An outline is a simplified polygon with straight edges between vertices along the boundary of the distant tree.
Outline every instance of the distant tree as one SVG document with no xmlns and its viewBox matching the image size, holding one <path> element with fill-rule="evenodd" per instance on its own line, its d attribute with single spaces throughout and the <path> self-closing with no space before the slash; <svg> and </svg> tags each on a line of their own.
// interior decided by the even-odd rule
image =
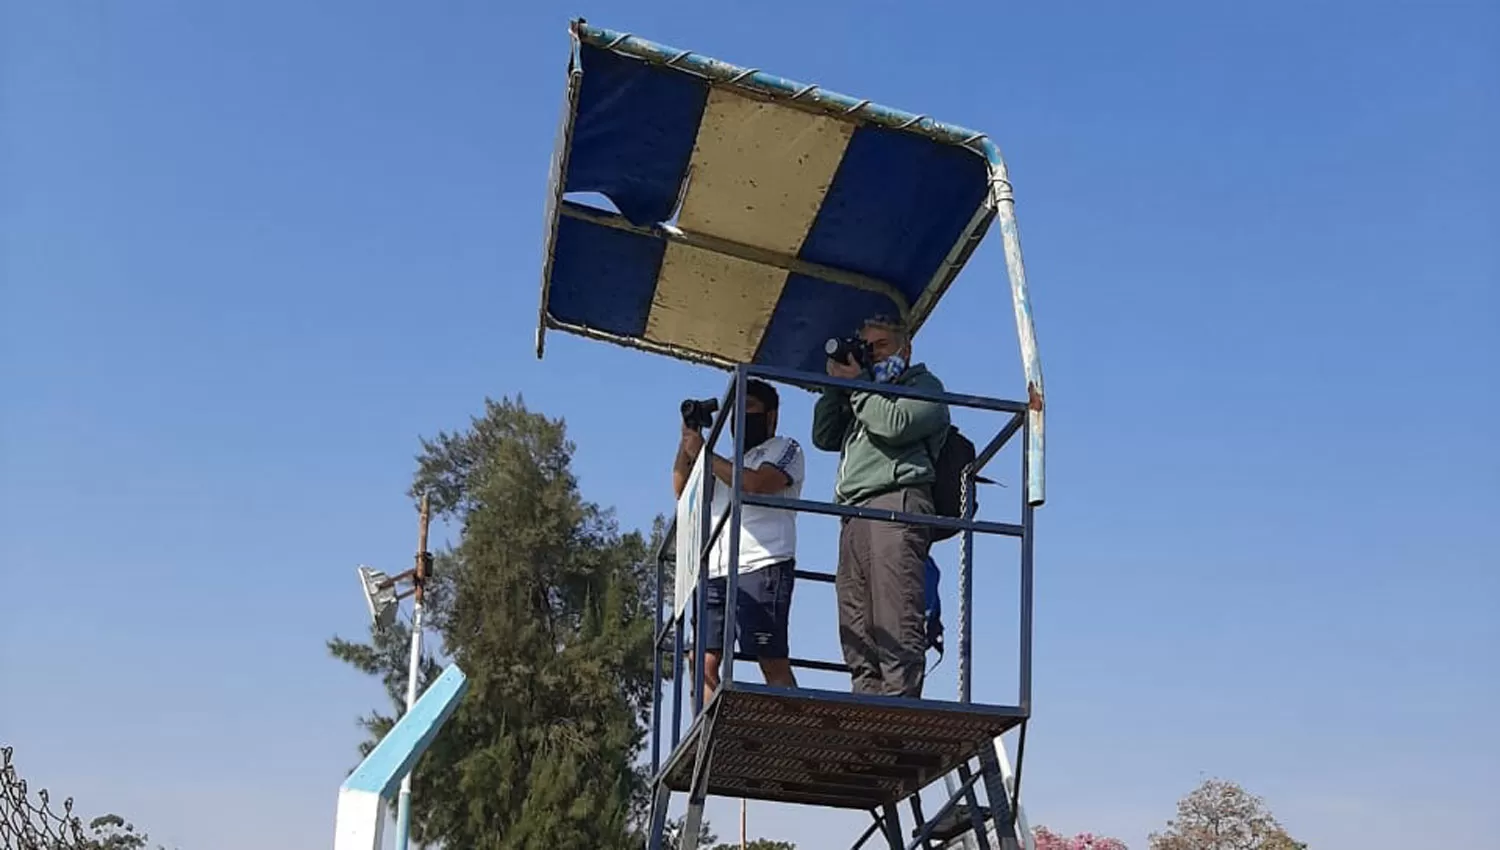
<svg viewBox="0 0 1500 850">
<path fill-rule="evenodd" d="M 667 850 L 678 850 L 682 845 L 681 839 L 685 818 L 680 818 L 666 822 L 663 845 Z M 699 850 L 707 850 L 717 839 L 707 818 L 700 819 L 698 845 Z"/>
<path fill-rule="evenodd" d="M 1166 831 L 1149 835 L 1150 850 L 1306 850 L 1307 845 L 1294 840 L 1276 820 L 1260 798 L 1249 793 L 1236 783 L 1210 778 L 1178 802 L 1176 818 L 1168 822 Z"/>
<path fill-rule="evenodd" d="M 1112 837 L 1098 836 L 1088 833 L 1081 833 L 1070 838 L 1052 832 L 1044 826 L 1038 826 L 1033 831 L 1036 850 L 1129 850 L 1123 841 Z"/>
<path fill-rule="evenodd" d="M 424 441 L 411 494 L 428 493 L 435 518 L 450 520 L 461 529 L 457 547 L 436 557 L 427 610 L 442 652 L 460 664 L 469 679 L 469 692 L 413 773 L 412 842 L 475 850 L 639 850 L 649 787 L 639 762 L 651 676 L 650 548 L 640 533 L 621 534 L 609 512 L 583 498 L 570 465 L 573 451 L 562 422 L 526 409 L 521 400 L 490 401 L 465 430 Z M 370 713 L 360 721 L 371 735 L 360 750 L 366 752 L 389 730 L 404 703 L 409 631 L 400 623 L 361 642 L 333 638 L 330 653 L 383 682 L 394 710 Z M 430 681 L 441 669 L 431 656 L 420 668 L 423 681 Z"/>
<path fill-rule="evenodd" d="M 135 827 L 118 815 L 106 814 L 95 818 L 89 822 L 87 838 L 79 850 L 146 850 L 150 838 L 145 832 L 137 832 Z"/>
<path fill-rule="evenodd" d="M 796 850 L 795 844 L 788 842 L 761 838 L 748 841 L 744 846 L 748 850 Z M 711 850 L 740 850 L 741 846 L 737 841 L 732 843 L 722 843 L 714 846 Z"/>
</svg>

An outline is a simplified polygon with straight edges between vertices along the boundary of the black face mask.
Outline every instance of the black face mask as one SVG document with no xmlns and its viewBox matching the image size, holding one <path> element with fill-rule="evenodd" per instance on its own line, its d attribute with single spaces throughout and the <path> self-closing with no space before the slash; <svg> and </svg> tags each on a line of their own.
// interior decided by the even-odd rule
<svg viewBox="0 0 1500 850">
<path fill-rule="evenodd" d="M 769 420 L 768 414 L 747 412 L 745 418 L 745 425 L 746 429 L 744 445 L 747 450 L 765 442 L 769 437 Z M 731 433 L 735 429 L 731 425 Z"/>
</svg>

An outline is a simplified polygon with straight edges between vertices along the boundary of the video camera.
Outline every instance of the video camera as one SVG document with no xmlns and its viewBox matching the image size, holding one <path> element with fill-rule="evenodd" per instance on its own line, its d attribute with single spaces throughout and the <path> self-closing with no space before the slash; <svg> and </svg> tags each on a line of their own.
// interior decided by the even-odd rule
<svg viewBox="0 0 1500 850">
<path fill-rule="evenodd" d="M 825 344 L 825 353 L 829 359 L 839 363 L 847 363 L 851 356 L 857 365 L 868 368 L 873 360 L 873 349 L 870 343 L 857 336 L 853 336 L 845 338 L 829 338 Z"/>
<path fill-rule="evenodd" d="M 710 398 L 699 400 L 685 399 L 681 404 L 681 413 L 684 426 L 692 429 L 699 430 L 712 427 L 714 414 L 718 411 L 719 403 L 717 399 Z"/>
</svg>

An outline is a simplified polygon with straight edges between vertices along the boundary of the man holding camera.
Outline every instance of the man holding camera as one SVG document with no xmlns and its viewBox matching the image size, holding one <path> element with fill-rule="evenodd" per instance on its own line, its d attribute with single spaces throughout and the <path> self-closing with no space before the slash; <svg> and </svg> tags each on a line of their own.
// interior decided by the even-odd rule
<svg viewBox="0 0 1500 850">
<path fill-rule="evenodd" d="M 797 684 L 789 661 L 788 622 L 794 581 L 796 538 L 795 512 L 743 504 L 741 511 L 736 608 L 736 634 L 741 652 L 757 660 L 768 685 L 793 687 Z M 779 396 L 773 385 L 759 380 L 747 381 L 742 481 L 745 492 L 800 498 L 806 460 L 797 441 L 775 434 L 779 409 Z M 711 550 L 707 588 L 707 621 L 696 630 L 705 647 L 704 704 L 719 687 L 725 623 L 725 598 L 728 568 L 728 523 Z M 711 424 L 711 411 L 698 412 L 701 402 L 684 402 L 682 436 L 673 471 L 674 490 L 679 499 L 705 442 L 701 429 Z M 710 459 L 711 471 L 719 483 L 714 486 L 711 511 L 715 521 L 729 510 L 733 462 L 716 454 Z"/>
<path fill-rule="evenodd" d="M 926 665 L 925 564 L 932 537 L 927 527 L 848 517 L 842 521 L 836 577 L 840 639 L 856 692 L 921 697 Z M 884 396 L 872 391 L 826 388 L 814 407 L 812 443 L 819 449 L 841 453 L 834 496 L 836 503 L 917 514 L 933 514 L 932 484 L 936 481 L 936 462 L 948 434 L 949 410 L 943 403 Z M 829 341 L 827 371 L 830 376 L 942 392 L 944 385 L 921 364 L 912 364 L 910 338 L 903 323 L 885 318 L 866 320 L 857 338 Z"/>
</svg>

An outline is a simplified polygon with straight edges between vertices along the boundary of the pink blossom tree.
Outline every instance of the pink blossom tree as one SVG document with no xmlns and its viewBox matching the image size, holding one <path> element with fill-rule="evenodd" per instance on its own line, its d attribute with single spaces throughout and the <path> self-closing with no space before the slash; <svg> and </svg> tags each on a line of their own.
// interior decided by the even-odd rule
<svg viewBox="0 0 1500 850">
<path fill-rule="evenodd" d="M 1113 837 L 1099 836 L 1089 833 L 1081 833 L 1068 838 L 1051 831 L 1044 826 L 1037 826 L 1033 832 L 1036 850 L 1128 850 L 1127 845 L 1122 841 Z"/>
</svg>

